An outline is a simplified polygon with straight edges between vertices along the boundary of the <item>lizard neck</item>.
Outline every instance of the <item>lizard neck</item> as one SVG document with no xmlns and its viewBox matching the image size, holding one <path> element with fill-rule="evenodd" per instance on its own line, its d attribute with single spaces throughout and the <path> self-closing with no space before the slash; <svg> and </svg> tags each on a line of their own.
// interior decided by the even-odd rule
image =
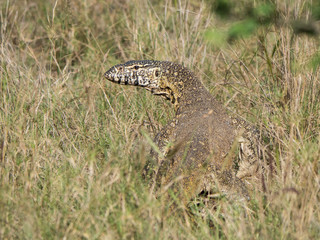
<svg viewBox="0 0 320 240">
<path fill-rule="evenodd" d="M 196 77 L 193 76 L 186 79 L 180 81 L 176 81 L 179 83 L 170 87 L 171 92 L 170 97 L 172 103 L 174 104 L 175 112 L 187 111 L 190 109 L 196 109 L 194 108 L 201 109 L 206 108 L 213 98 L 209 92 L 204 86 Z"/>
<path fill-rule="evenodd" d="M 187 68 L 179 64 L 168 62 L 163 62 L 163 78 L 159 82 L 159 87 L 167 92 L 167 98 L 169 98 L 174 105 L 176 111 L 179 109 L 186 109 L 193 106 L 202 101 L 207 97 L 211 99 L 212 97 L 208 91 L 194 73 Z"/>
<path fill-rule="evenodd" d="M 175 105 L 175 112 L 178 113 L 187 112 L 191 110 L 193 111 L 196 110 L 202 110 L 207 109 L 214 106 L 211 104 L 215 101 L 213 97 L 209 92 L 204 86 L 200 86 L 197 88 L 193 88 L 192 90 L 183 92 L 179 100 Z"/>
</svg>

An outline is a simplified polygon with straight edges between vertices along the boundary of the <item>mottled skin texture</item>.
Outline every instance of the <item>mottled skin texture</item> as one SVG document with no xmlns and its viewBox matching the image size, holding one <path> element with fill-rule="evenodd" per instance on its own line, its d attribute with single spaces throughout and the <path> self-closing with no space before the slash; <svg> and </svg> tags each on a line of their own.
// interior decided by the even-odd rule
<svg viewBox="0 0 320 240">
<path fill-rule="evenodd" d="M 145 88 L 156 95 L 161 95 L 170 100 L 174 104 L 176 115 L 156 136 L 154 141 L 158 146 L 164 158 L 153 152 L 154 160 L 146 164 L 144 174 L 157 189 L 167 190 L 174 193 L 184 203 L 204 190 L 209 190 L 214 186 L 227 193 L 236 192 L 240 196 L 248 197 L 245 185 L 236 175 L 234 168 L 234 161 L 240 153 L 240 171 L 242 175 L 246 175 L 246 170 L 241 168 L 242 164 L 245 169 L 255 161 L 252 156 L 257 152 L 251 148 L 252 142 L 246 143 L 246 138 L 242 136 L 246 129 L 244 122 L 234 118 L 229 117 L 224 107 L 218 102 L 214 98 L 190 70 L 176 63 L 161 61 L 142 60 L 140 61 L 132 61 L 114 66 L 105 73 L 105 77 L 109 80 L 120 84 L 137 85 Z M 164 191 L 169 197 L 168 191 Z"/>
</svg>

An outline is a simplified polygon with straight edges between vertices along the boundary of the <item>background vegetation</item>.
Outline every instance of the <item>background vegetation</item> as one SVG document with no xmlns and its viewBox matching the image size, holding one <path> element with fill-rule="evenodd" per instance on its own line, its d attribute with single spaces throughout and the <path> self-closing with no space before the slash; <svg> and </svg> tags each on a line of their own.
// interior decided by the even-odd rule
<svg viewBox="0 0 320 240">
<path fill-rule="evenodd" d="M 320 113 L 319 28 L 318 7 L 310 0 L 239 1 L 131 0 L 59 0 L 53 1 L 32 0 L 1 0 L 0 51 L 0 235 L 1 239 L 208 239 L 318 239 L 320 235 L 319 177 L 320 141 Z M 148 156 L 150 145 L 146 136 L 152 137 L 173 115 L 172 106 L 166 101 L 136 87 L 124 87 L 104 81 L 103 74 L 112 65 L 132 59 L 148 59 L 169 60 L 181 63 L 194 70 L 213 95 L 232 111 L 246 119 L 268 134 L 264 143 L 271 151 L 273 170 L 265 183 L 264 191 L 255 191 L 250 202 L 233 202 L 222 197 L 214 209 L 205 209 L 203 218 L 195 216 L 195 223 L 185 216 L 169 216 L 161 199 L 155 199 L 140 177 L 141 170 Z"/>
</svg>

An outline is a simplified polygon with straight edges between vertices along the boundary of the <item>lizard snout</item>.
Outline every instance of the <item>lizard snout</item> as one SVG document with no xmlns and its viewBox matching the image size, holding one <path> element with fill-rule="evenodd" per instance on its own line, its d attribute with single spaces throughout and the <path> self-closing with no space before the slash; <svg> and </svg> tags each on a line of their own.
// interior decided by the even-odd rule
<svg viewBox="0 0 320 240">
<path fill-rule="evenodd" d="M 107 70 L 104 74 L 104 76 L 107 80 L 111 81 L 114 81 L 114 79 L 116 72 L 115 67 L 110 68 L 108 71 Z"/>
</svg>

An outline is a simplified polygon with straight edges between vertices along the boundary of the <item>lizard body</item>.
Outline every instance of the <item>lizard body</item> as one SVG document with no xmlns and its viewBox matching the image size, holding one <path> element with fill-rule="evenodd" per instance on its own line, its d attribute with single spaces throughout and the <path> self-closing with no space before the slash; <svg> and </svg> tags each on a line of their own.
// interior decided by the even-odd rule
<svg viewBox="0 0 320 240">
<path fill-rule="evenodd" d="M 113 66 L 103 75 L 110 81 L 126 85 L 134 85 L 143 87 L 155 95 L 162 95 L 174 104 L 176 116 L 155 136 L 155 142 L 165 157 L 161 158 L 158 154 L 153 153 L 156 161 L 148 162 L 145 167 L 144 174 L 157 188 L 162 186 L 171 190 L 184 204 L 203 190 L 207 190 L 217 183 L 222 190 L 236 192 L 243 196 L 248 197 L 247 191 L 243 182 L 237 177 L 233 167 L 233 162 L 236 152 L 234 147 L 239 138 L 240 123 L 228 115 L 226 109 L 215 99 L 198 79 L 193 72 L 179 64 L 166 61 L 140 60 L 135 60 Z M 253 151 L 246 155 L 256 154 L 254 149 Z M 173 143 L 173 147 L 167 147 L 169 143 Z"/>
</svg>

